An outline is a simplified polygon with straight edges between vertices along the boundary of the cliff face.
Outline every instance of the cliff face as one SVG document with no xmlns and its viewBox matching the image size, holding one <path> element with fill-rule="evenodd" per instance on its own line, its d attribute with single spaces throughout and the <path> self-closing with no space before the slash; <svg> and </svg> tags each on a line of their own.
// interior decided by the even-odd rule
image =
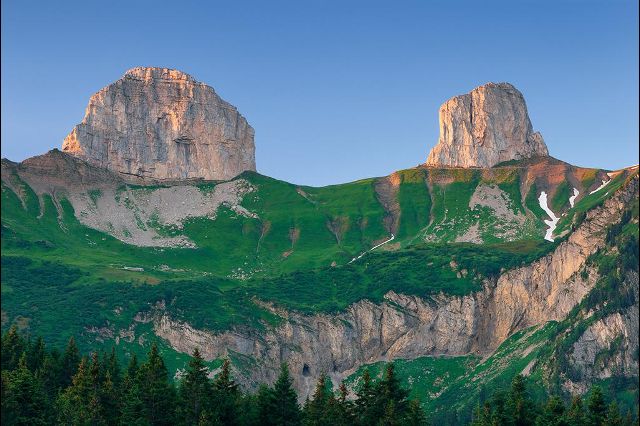
<svg viewBox="0 0 640 426">
<path fill-rule="evenodd" d="M 548 150 L 540 133 L 534 132 L 528 114 L 524 98 L 516 88 L 507 83 L 488 83 L 473 90 L 467 94 L 453 97 L 443 104 L 439 109 L 440 134 L 438 143 L 429 154 L 426 164 L 430 166 L 463 167 L 491 167 L 501 162 L 548 155 Z"/>
<path fill-rule="evenodd" d="M 221 99 L 212 88 L 179 71 L 163 68 L 138 67 L 127 71 L 123 78 L 99 91 L 91 97 L 84 118 L 64 140 L 62 150 L 79 157 L 94 165 L 121 173 L 156 179 L 179 179 L 200 178 L 210 180 L 227 180 L 247 170 L 255 170 L 254 130 L 235 107 Z"/>
<path fill-rule="evenodd" d="M 619 221 L 626 205 L 638 194 L 638 179 L 637 175 L 626 187 L 599 207 L 590 211 L 581 226 L 552 253 L 529 265 L 506 272 L 496 280 L 486 282 L 482 291 L 462 297 L 440 295 L 429 300 L 389 292 L 385 302 L 379 305 L 366 301 L 356 303 L 340 314 L 307 316 L 267 306 L 285 320 L 281 325 L 263 332 L 246 328 L 215 334 L 195 329 L 188 324 L 171 318 L 163 309 L 156 309 L 144 318 L 144 322 L 153 322 L 155 333 L 178 351 L 189 353 L 198 348 L 205 358 L 212 359 L 227 356 L 231 352 L 249 357 L 261 365 L 243 377 L 246 385 L 275 380 L 280 363 L 286 361 L 291 369 L 296 387 L 303 398 L 311 392 L 320 374 L 326 373 L 337 383 L 353 372 L 361 365 L 378 361 L 432 355 L 490 354 L 508 337 L 516 331 L 552 320 L 562 320 L 594 286 L 598 273 L 587 265 L 587 258 L 605 244 L 606 226 Z M 579 272 L 587 268 L 585 278 Z M 600 329 L 591 333 L 602 334 Z M 587 348 L 588 353 L 596 350 Z"/>
</svg>

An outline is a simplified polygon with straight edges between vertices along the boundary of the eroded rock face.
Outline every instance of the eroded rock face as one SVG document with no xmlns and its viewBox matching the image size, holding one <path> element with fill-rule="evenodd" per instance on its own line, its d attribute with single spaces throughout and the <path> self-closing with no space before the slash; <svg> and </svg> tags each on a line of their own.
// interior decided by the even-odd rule
<svg viewBox="0 0 640 426">
<path fill-rule="evenodd" d="M 171 180 L 199 178 L 210 180 L 228 180 L 247 170 L 255 170 L 254 130 L 235 107 L 221 99 L 212 88 L 195 80 L 187 74 L 173 69 L 139 67 L 127 71 L 123 78 L 104 88 L 91 97 L 83 121 L 75 127 L 63 142 L 62 149 L 95 165 L 121 173 L 156 179 L 167 179 Z"/>
<path fill-rule="evenodd" d="M 441 106 L 439 111 L 440 133 L 438 144 L 431 151 L 426 162 L 427 166 L 448 167 L 475 167 L 488 168 L 505 161 L 548 155 L 548 150 L 540 133 L 534 132 L 528 114 L 524 98 L 520 92 L 509 83 L 488 83 L 473 90 L 469 93 L 451 98 Z"/>
<path fill-rule="evenodd" d="M 320 374 L 325 373 L 336 383 L 353 373 L 360 365 L 391 359 L 441 355 L 489 354 L 514 332 L 552 320 L 563 320 L 593 287 L 598 278 L 597 272 L 587 265 L 587 258 L 605 244 L 605 230 L 609 224 L 619 221 L 626 206 L 638 193 L 638 176 L 603 205 L 590 211 L 582 224 L 550 254 L 526 266 L 507 271 L 496 280 L 487 281 L 481 291 L 461 297 L 434 295 L 431 300 L 389 292 L 381 305 L 364 300 L 353 304 L 344 312 L 334 315 L 319 314 L 310 316 L 278 309 L 268 304 L 260 303 L 283 319 L 280 326 L 262 331 L 245 327 L 218 333 L 195 329 L 188 324 L 170 317 L 164 309 L 157 310 L 148 317 L 154 324 L 154 334 L 164 339 L 176 350 L 190 354 L 197 347 L 207 360 L 228 356 L 231 352 L 249 357 L 259 363 L 259 368 L 252 369 L 249 375 L 237 374 L 246 387 L 262 382 L 272 383 L 275 379 L 281 362 L 287 361 L 294 379 L 294 384 L 302 400 L 311 393 Z M 580 273 L 585 267 L 587 272 L 585 279 Z M 593 334 L 604 334 L 594 329 Z M 625 330 L 634 328 L 625 324 Z"/>
</svg>

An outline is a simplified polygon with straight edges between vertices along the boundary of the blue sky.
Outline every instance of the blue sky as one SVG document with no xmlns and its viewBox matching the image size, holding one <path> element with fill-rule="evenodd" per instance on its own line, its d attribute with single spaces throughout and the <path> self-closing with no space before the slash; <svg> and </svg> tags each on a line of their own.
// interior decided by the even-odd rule
<svg viewBox="0 0 640 426">
<path fill-rule="evenodd" d="M 617 168 L 638 163 L 638 2 L 622 0 L 486 1 L 200 1 L 165 2 L 151 1 L 62 1 L 58 2 L 2 0 L 2 156 L 16 161 L 60 146 L 65 135 L 82 119 L 89 96 L 137 65 L 178 68 L 213 86 L 223 98 L 236 106 L 256 130 L 257 164 L 261 173 L 300 184 L 323 185 L 382 175 L 422 163 L 438 137 L 438 107 L 447 99 L 489 81 L 511 81 L 525 96 L 534 127 L 542 133 L 553 156 L 577 165 Z"/>
</svg>

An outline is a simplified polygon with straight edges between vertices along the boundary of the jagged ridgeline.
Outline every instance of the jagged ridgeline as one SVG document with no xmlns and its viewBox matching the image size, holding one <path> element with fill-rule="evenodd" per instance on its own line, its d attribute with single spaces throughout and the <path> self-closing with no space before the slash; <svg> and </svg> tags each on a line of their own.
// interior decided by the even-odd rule
<svg viewBox="0 0 640 426">
<path fill-rule="evenodd" d="M 433 416 L 469 416 L 477 398 L 507 384 L 515 374 L 524 373 L 536 392 L 584 392 L 592 383 L 611 383 L 612 392 L 631 407 L 638 374 L 638 166 L 614 171 L 573 166 L 548 156 L 542 137 L 531 126 L 522 95 L 509 84 L 489 84 L 446 102 L 441 109 L 441 137 L 426 165 L 380 177 L 321 188 L 295 185 L 255 173 L 253 130 L 235 108 L 220 99 L 212 89 L 173 69 L 137 69 L 93 96 L 84 121 L 65 139 L 65 153 L 57 150 L 17 163 L 2 159 L 2 331 L 13 325 L 60 348 L 74 335 L 83 351 L 116 347 L 120 356 L 144 355 L 155 341 L 176 378 L 196 347 L 212 371 L 230 357 L 235 376 L 245 388 L 275 381 L 282 361 L 289 364 L 295 388 L 302 400 L 311 393 L 321 373 L 356 390 L 362 369 L 381 370 L 381 362 L 398 359 L 397 372 Z"/>
</svg>

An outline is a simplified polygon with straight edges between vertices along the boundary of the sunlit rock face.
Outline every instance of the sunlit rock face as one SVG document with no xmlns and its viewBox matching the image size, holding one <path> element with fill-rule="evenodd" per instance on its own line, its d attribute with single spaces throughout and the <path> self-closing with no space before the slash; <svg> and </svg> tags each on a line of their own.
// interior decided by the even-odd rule
<svg viewBox="0 0 640 426">
<path fill-rule="evenodd" d="M 451 98 L 441 106 L 439 112 L 440 134 L 438 143 L 429 154 L 426 164 L 430 166 L 443 167 L 477 167 L 488 168 L 505 161 L 548 155 L 548 150 L 540 133 L 534 131 L 528 115 L 527 109 L 523 95 L 509 83 L 488 83 L 473 90 L 469 93 Z"/>
<path fill-rule="evenodd" d="M 221 99 L 212 88 L 195 80 L 189 75 L 179 71 L 165 68 L 136 67 L 130 70 L 119 80 L 96 93 L 90 99 L 84 118 L 64 140 L 62 149 L 95 165 L 121 173 L 156 179 L 191 179 L 224 180 L 232 178 L 246 170 L 255 170 L 254 130 L 234 106 Z"/>
</svg>

